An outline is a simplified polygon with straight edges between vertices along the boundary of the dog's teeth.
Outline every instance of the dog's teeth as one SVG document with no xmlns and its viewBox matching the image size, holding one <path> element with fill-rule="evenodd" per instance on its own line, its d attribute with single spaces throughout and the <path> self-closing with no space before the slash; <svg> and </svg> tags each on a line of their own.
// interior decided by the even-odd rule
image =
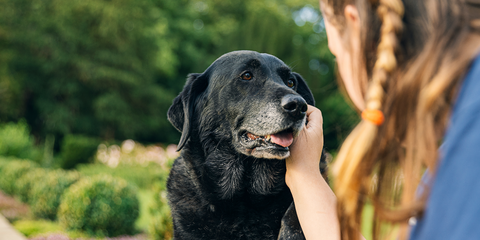
<svg viewBox="0 0 480 240">
<path fill-rule="evenodd" d="M 266 135 L 265 137 L 268 142 L 271 138 L 271 135 Z"/>
<path fill-rule="evenodd" d="M 251 133 L 247 133 L 247 137 L 251 140 L 255 140 L 259 138 L 259 137 Z"/>
</svg>

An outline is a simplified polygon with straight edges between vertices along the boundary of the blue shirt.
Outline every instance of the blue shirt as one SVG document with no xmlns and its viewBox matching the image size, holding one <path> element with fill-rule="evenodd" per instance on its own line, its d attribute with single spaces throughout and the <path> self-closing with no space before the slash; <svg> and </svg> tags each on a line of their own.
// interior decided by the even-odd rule
<svg viewBox="0 0 480 240">
<path fill-rule="evenodd" d="M 412 229 L 411 240 L 433 239 L 438 240 L 480 239 L 480 56 L 478 56 L 471 66 L 464 80 L 458 97 L 454 106 L 448 129 L 445 136 L 441 151 L 441 158 L 435 178 L 431 186 L 430 193 L 424 215 Z"/>
</svg>

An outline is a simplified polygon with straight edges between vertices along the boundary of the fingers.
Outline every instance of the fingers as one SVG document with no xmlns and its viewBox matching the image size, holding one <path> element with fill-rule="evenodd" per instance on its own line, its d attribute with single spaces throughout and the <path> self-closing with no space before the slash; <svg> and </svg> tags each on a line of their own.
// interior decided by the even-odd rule
<svg viewBox="0 0 480 240">
<path fill-rule="evenodd" d="M 319 127 L 320 128 L 322 128 L 323 122 L 323 117 L 321 111 L 317 108 L 313 106 L 309 105 L 308 104 L 307 115 L 307 122 L 308 122 L 306 126 L 307 129 Z"/>
<path fill-rule="evenodd" d="M 290 148 L 290 155 L 287 159 L 286 163 L 287 169 L 286 179 L 292 179 L 293 182 L 298 177 L 302 178 L 304 176 L 312 174 L 315 175 L 320 175 L 319 164 L 323 147 L 323 119 L 321 111 L 313 106 L 309 105 L 307 111 L 307 124 L 293 143 Z"/>
</svg>

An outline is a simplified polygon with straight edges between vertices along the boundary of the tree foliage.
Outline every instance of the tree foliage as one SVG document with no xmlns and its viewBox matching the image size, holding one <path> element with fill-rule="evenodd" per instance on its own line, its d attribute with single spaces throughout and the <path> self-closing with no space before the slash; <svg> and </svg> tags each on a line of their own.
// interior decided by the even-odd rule
<svg viewBox="0 0 480 240">
<path fill-rule="evenodd" d="M 342 99 L 335 83 L 334 58 L 329 52 L 317 0 L 234 0 L 230 1 L 214 0 L 72 0 L 68 1 L 56 0 L 31 1 L 27 0 L 0 0 L 0 121 L 17 121 L 24 117 L 38 140 L 51 133 L 60 137 L 69 134 L 81 134 L 108 139 L 133 139 L 150 142 L 175 142 L 179 135 L 166 120 L 166 112 L 172 100 L 182 89 L 187 73 L 201 72 L 222 54 L 235 50 L 246 49 L 269 53 L 277 56 L 306 78 L 324 115 L 326 146 L 335 149 L 342 138 L 356 120 L 352 110 Z"/>
</svg>

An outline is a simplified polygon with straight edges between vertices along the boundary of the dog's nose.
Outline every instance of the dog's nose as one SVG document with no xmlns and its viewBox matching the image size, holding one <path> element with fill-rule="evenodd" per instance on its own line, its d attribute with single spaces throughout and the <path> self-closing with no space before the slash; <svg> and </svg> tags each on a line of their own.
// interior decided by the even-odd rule
<svg viewBox="0 0 480 240">
<path fill-rule="evenodd" d="M 298 115 L 303 117 L 303 116 L 306 112 L 308 107 L 306 101 L 301 97 L 297 95 L 289 94 L 291 95 L 287 95 L 282 98 L 281 104 L 285 112 L 287 112 L 293 115 Z"/>
</svg>

